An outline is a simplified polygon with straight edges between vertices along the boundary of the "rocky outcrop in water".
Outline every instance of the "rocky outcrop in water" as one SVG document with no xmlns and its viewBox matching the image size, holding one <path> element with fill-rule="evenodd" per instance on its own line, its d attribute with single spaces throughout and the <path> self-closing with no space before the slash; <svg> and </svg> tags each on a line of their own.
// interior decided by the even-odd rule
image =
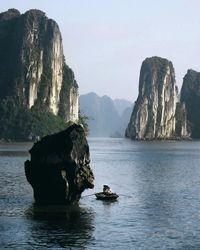
<svg viewBox="0 0 200 250">
<path fill-rule="evenodd" d="M 200 138 L 200 88 L 200 72 L 197 72 L 193 70 L 188 70 L 187 73 L 184 78 L 182 87 L 181 92 L 181 102 L 185 103 L 185 105 L 187 112 L 187 117 L 189 124 L 191 132 L 191 137 L 194 138 Z"/>
<path fill-rule="evenodd" d="M 25 162 L 25 173 L 28 181 L 34 189 L 34 197 L 37 203 L 43 203 L 47 204 L 58 203 L 70 203 L 78 202 L 83 191 L 88 188 L 93 188 L 94 175 L 90 167 L 90 158 L 89 147 L 82 126 L 74 124 L 64 131 L 42 138 L 42 140 L 34 144 L 34 145 L 30 151 L 31 159 Z"/>
<path fill-rule="evenodd" d="M 75 80 L 73 72 L 66 64 L 64 58 L 61 33 L 56 22 L 46 17 L 45 13 L 39 10 L 30 10 L 21 15 L 19 10 L 11 9 L 6 12 L 0 14 L 0 90 L 1 88 L 0 96 L 1 100 L 11 95 L 14 98 L 16 105 L 22 105 L 29 109 L 35 106 L 45 111 L 49 111 L 56 115 L 59 115 L 66 120 L 76 121 L 78 118 L 78 86 Z"/>
<path fill-rule="evenodd" d="M 177 123 L 176 118 L 179 115 L 176 112 L 178 89 L 175 83 L 175 74 L 173 66 L 171 62 L 166 59 L 156 57 L 148 58 L 142 63 L 140 74 L 139 87 L 139 94 L 132 113 L 131 118 L 125 133 L 126 137 L 133 139 L 139 140 L 166 139 L 173 139 L 179 137 L 187 137 L 188 135 L 186 125 L 186 120 L 183 119 L 187 116 L 180 115 Z M 184 107 L 179 105 L 178 107 L 180 112 L 185 112 Z M 176 124 L 178 124 L 179 128 L 176 128 Z"/>
</svg>

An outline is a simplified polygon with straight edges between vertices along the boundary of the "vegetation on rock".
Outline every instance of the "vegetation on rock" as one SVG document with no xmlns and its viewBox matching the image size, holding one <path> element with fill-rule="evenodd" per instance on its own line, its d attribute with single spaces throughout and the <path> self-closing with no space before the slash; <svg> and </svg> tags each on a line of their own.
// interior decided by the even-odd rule
<svg viewBox="0 0 200 250">
<path fill-rule="evenodd" d="M 61 131 L 67 128 L 73 122 L 65 122 L 65 120 L 58 116 L 57 116 L 50 112 L 34 107 L 28 109 L 21 105 L 16 105 L 16 102 L 13 97 L 6 97 L 0 104 L 0 139 L 19 141 L 35 140 L 38 138 Z M 78 124 L 82 124 L 84 128 L 86 134 L 88 133 L 87 116 L 80 114 Z"/>
<path fill-rule="evenodd" d="M 64 120 L 57 116 L 56 116 L 50 112 L 45 112 L 42 110 L 34 107 L 30 109 L 28 109 L 21 105 L 17 106 L 16 103 L 12 97 L 8 97 L 0 103 L 0 138 L 16 140 L 16 141 L 27 140 L 34 140 L 39 137 L 40 137 L 60 131 L 66 128 L 68 124 Z"/>
</svg>

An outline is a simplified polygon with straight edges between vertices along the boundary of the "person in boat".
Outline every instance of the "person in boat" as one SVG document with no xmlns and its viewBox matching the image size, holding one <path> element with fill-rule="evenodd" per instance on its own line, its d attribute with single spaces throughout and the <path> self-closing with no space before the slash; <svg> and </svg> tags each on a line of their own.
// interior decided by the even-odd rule
<svg viewBox="0 0 200 250">
<path fill-rule="evenodd" d="M 106 194 L 112 194 L 113 193 L 111 189 L 108 185 L 103 185 L 103 193 Z"/>
</svg>

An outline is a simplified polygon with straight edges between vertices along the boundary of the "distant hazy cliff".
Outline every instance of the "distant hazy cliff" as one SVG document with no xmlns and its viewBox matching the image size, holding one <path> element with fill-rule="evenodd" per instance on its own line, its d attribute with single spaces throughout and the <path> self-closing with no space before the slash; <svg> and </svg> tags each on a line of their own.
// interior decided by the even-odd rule
<svg viewBox="0 0 200 250">
<path fill-rule="evenodd" d="M 103 96 L 101 97 L 96 94 L 92 92 L 87 94 L 80 96 L 80 111 L 84 114 L 89 118 L 88 122 L 89 130 L 89 136 L 96 137 L 107 137 L 112 136 L 116 137 L 123 136 L 126 127 L 132 110 L 132 103 L 126 100 L 122 99 L 117 99 L 113 100 L 107 96 Z"/>
<path fill-rule="evenodd" d="M 43 11 L 37 10 L 31 10 L 21 15 L 19 10 L 11 9 L 6 12 L 0 14 L 0 94 L 1 100 L 8 96 L 14 97 L 17 106 L 19 104 L 29 108 L 36 106 L 44 110 L 49 111 L 56 115 L 60 116 L 66 120 L 72 120 L 74 121 L 78 119 L 78 86 L 75 80 L 73 72 L 65 63 L 63 52 L 62 39 L 59 28 L 55 21 L 48 19 Z"/>
<path fill-rule="evenodd" d="M 131 118 L 125 134 L 129 138 L 138 140 L 149 139 L 169 139 L 177 137 L 181 138 L 190 136 L 187 129 L 186 115 L 184 105 L 180 104 L 178 105 L 179 113 L 176 112 L 177 106 L 177 102 L 178 90 L 175 83 L 175 72 L 172 63 L 166 59 L 155 57 L 147 58 L 142 64 L 139 83 L 139 94 L 133 110 Z"/>
</svg>

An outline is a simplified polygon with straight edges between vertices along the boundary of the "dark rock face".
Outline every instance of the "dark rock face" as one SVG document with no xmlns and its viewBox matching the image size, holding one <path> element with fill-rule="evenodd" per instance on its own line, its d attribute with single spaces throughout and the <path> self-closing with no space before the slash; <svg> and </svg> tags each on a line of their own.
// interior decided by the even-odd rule
<svg viewBox="0 0 200 250">
<path fill-rule="evenodd" d="M 148 58 L 142 63 L 140 74 L 139 87 L 139 94 L 133 110 L 131 118 L 128 126 L 125 133 L 126 137 L 137 140 L 168 139 L 173 139 L 176 137 L 181 137 L 184 135 L 181 133 L 186 133 L 185 124 L 182 116 L 180 117 L 179 122 L 179 126 L 180 128 L 176 130 L 176 105 L 178 92 L 177 87 L 175 83 L 175 74 L 173 66 L 171 62 L 166 59 L 156 57 Z"/>
<path fill-rule="evenodd" d="M 44 110 L 52 112 L 53 114 L 62 116 L 66 120 L 70 120 L 74 121 L 78 119 L 78 86 L 75 80 L 72 70 L 65 64 L 63 52 L 62 39 L 60 31 L 56 22 L 46 17 L 45 13 L 39 10 L 31 10 L 21 15 L 19 10 L 11 9 L 6 12 L 0 14 L 0 85 L 1 91 L 0 96 L 1 100 L 7 96 L 11 96 L 15 98 L 16 105 L 20 104 L 28 108 L 36 106 Z"/>
<path fill-rule="evenodd" d="M 193 70 L 188 70 L 188 71 L 184 78 L 182 87 L 181 92 L 181 102 L 184 102 L 186 107 L 187 113 L 187 118 L 190 126 L 191 132 L 191 137 L 194 138 L 200 138 L 200 72 L 197 72 Z"/>
<path fill-rule="evenodd" d="M 6 21 L 16 17 L 20 16 L 20 12 L 18 10 L 14 9 L 9 9 L 8 11 L 0 13 L 0 21 L 3 22 L 1 21 Z"/>
<path fill-rule="evenodd" d="M 25 173 L 28 181 L 34 189 L 34 197 L 37 203 L 53 204 L 54 203 L 70 203 L 78 202 L 83 191 L 88 188 L 93 188 L 94 175 L 90 167 L 90 160 L 89 147 L 82 126 L 74 124 L 64 131 L 42 138 L 42 140 L 34 144 L 34 145 L 30 151 L 31 156 L 31 160 L 25 162 Z"/>
</svg>

